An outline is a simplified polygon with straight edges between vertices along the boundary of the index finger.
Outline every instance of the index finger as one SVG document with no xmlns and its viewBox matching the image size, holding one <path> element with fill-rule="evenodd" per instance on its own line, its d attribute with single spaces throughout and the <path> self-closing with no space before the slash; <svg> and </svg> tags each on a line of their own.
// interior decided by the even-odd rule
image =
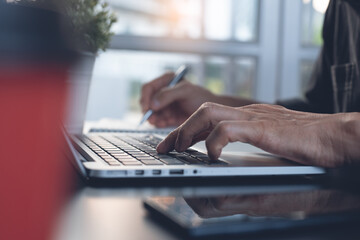
<svg viewBox="0 0 360 240">
<path fill-rule="evenodd" d="M 192 145 L 193 141 L 197 136 L 205 131 L 211 130 L 218 122 L 225 120 L 244 120 L 249 118 L 248 114 L 239 110 L 235 111 L 234 112 L 234 108 L 217 104 L 211 103 L 205 103 L 183 124 L 179 127 L 160 143 L 158 149 L 163 152 L 170 151 L 174 149 L 180 152 L 184 151 Z"/>
</svg>

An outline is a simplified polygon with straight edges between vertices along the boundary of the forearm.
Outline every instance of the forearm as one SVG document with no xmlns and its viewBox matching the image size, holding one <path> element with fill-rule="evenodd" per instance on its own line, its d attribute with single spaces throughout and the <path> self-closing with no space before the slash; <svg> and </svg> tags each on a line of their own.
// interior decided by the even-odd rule
<svg viewBox="0 0 360 240">
<path fill-rule="evenodd" d="M 292 110 L 305 112 L 320 113 L 333 113 L 333 112 L 329 106 L 329 105 L 332 106 L 328 103 L 324 105 L 320 104 L 311 103 L 305 99 L 299 98 L 294 98 L 292 99 L 280 100 L 276 101 L 276 104 Z"/>
<path fill-rule="evenodd" d="M 341 153 L 344 157 L 343 161 L 347 165 L 360 165 L 360 113 L 344 113 L 340 124 L 341 132 L 341 137 L 337 139 L 338 144 L 341 144 L 342 153 Z"/>
<path fill-rule="evenodd" d="M 360 140 L 360 113 L 341 113 L 339 114 L 316 114 L 313 116 L 319 116 L 319 119 L 312 119 L 312 121 L 302 127 L 301 133 L 310 137 L 298 147 L 293 148 L 293 156 L 301 156 L 298 161 L 307 164 L 312 164 L 325 167 L 334 167 L 358 165 L 360 164 L 360 150 L 359 146 Z"/>
</svg>

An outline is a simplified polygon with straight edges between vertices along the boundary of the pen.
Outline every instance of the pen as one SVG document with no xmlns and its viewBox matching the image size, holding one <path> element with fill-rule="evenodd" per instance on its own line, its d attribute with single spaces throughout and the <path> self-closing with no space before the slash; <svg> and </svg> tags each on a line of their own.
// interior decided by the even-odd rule
<svg viewBox="0 0 360 240">
<path fill-rule="evenodd" d="M 175 75 L 173 79 L 169 82 L 168 86 L 169 88 L 173 87 L 182 80 L 188 71 L 189 69 L 189 67 L 185 65 L 183 65 L 179 67 L 179 68 L 175 73 Z M 150 108 L 144 115 L 140 122 L 138 126 L 140 126 L 146 121 L 150 118 L 153 113 L 153 112 Z"/>
</svg>

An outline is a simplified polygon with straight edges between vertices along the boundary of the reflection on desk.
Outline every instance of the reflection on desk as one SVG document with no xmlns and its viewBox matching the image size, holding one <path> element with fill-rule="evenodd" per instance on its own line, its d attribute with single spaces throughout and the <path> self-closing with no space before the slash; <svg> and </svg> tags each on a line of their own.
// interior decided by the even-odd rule
<svg viewBox="0 0 360 240">
<path fill-rule="evenodd" d="M 203 219 L 243 214 L 250 216 L 271 217 L 282 217 L 292 219 L 304 219 L 310 216 L 332 213 L 343 212 L 360 212 L 360 193 L 346 192 L 337 190 L 319 189 L 318 190 L 304 191 L 300 192 L 282 193 L 253 194 L 249 195 L 238 195 L 240 194 L 205 198 L 185 198 L 186 203 Z"/>
<path fill-rule="evenodd" d="M 292 185 L 244 185 L 235 186 L 207 186 L 189 187 L 119 188 L 84 188 L 77 193 L 69 204 L 62 219 L 56 240 L 84 239 L 88 240 L 103 239 L 157 239 L 182 239 L 180 235 L 175 234 L 162 225 L 155 222 L 145 210 L 142 202 L 145 198 L 152 197 L 159 199 L 167 199 L 168 203 L 178 201 L 182 202 L 183 206 L 193 210 L 194 217 L 203 221 L 207 219 L 232 215 L 245 215 L 249 218 L 261 218 L 265 214 L 275 217 L 287 217 L 291 219 L 302 219 L 309 215 L 314 215 L 326 212 L 341 212 L 360 208 L 359 193 L 326 188 L 319 185 L 308 184 Z M 336 239 L 339 235 L 322 231 L 316 234 L 312 231 L 305 231 L 307 235 L 300 237 L 299 233 L 282 238 L 275 234 L 273 239 Z M 269 235 L 256 235 L 255 239 L 268 239 Z M 244 239 L 252 238 L 255 236 L 245 236 Z"/>
</svg>

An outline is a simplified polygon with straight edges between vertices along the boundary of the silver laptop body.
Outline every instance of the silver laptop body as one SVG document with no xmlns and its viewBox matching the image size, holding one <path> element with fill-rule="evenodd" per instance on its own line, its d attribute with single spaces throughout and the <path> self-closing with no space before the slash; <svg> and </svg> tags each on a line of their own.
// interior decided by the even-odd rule
<svg viewBox="0 0 360 240">
<path fill-rule="evenodd" d="M 194 149 L 190 149 L 183 153 L 171 152 L 167 155 L 156 154 L 155 145 L 162 139 L 163 136 L 132 133 L 91 133 L 84 135 L 74 135 L 66 138 L 73 154 L 72 160 L 74 164 L 86 178 L 151 178 L 184 177 L 212 177 L 235 176 L 260 176 L 293 175 L 311 175 L 324 174 L 326 169 L 310 166 L 306 166 L 298 164 L 269 155 L 257 154 L 245 155 L 241 153 L 223 157 L 214 163 L 209 161 L 206 154 Z"/>
</svg>

